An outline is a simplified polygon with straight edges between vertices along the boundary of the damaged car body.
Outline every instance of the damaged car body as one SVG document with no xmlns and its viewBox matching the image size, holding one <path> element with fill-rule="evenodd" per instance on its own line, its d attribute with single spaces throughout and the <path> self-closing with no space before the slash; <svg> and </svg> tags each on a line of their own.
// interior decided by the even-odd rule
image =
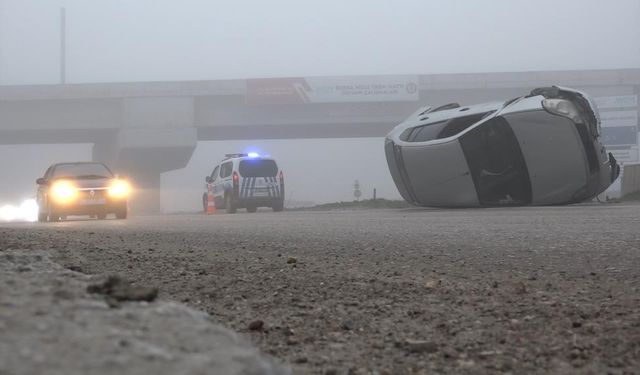
<svg viewBox="0 0 640 375">
<path fill-rule="evenodd" d="M 385 153 L 392 177 L 402 197 L 412 205 L 439 207 L 478 207 L 569 204 L 591 199 L 606 190 L 619 175 L 619 167 L 612 154 L 608 154 L 600 141 L 600 120 L 596 105 L 586 94 L 572 89 L 555 86 L 534 89 L 530 94 L 504 102 L 496 102 L 464 107 L 454 103 L 435 108 L 422 108 L 388 134 L 385 141 Z"/>
</svg>

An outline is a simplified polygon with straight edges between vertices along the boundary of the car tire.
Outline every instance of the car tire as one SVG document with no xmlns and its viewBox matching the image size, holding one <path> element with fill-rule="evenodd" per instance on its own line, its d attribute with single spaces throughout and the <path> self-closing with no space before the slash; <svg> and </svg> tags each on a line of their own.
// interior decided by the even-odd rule
<svg viewBox="0 0 640 375">
<path fill-rule="evenodd" d="M 96 215 L 98 220 L 105 220 L 107 216 L 107 214 L 105 213 L 101 213 Z"/>
<path fill-rule="evenodd" d="M 284 207 L 284 203 L 285 202 L 281 201 L 272 206 L 273 211 L 275 212 L 279 212 L 283 211 Z"/>
<path fill-rule="evenodd" d="M 47 222 L 48 216 L 46 213 L 40 213 L 39 211 L 38 216 L 38 222 Z"/>
<path fill-rule="evenodd" d="M 206 214 L 207 214 L 208 208 L 208 196 L 205 194 L 204 194 L 202 199 L 203 209 L 203 213 Z"/>
<path fill-rule="evenodd" d="M 52 222 L 60 221 L 60 215 L 59 215 L 54 212 L 53 212 L 51 207 L 49 207 L 48 211 L 48 215 L 47 221 Z"/>
<path fill-rule="evenodd" d="M 258 212 L 257 211 L 257 207 L 248 207 L 246 208 L 247 212 L 252 213 Z"/>
<path fill-rule="evenodd" d="M 126 219 L 128 214 L 126 209 L 118 211 L 115 214 L 116 219 L 121 220 L 122 220 Z"/>
<path fill-rule="evenodd" d="M 237 212 L 237 208 L 236 208 L 232 198 L 231 194 L 228 194 L 225 198 L 225 208 L 227 213 L 232 214 L 236 213 Z"/>
</svg>

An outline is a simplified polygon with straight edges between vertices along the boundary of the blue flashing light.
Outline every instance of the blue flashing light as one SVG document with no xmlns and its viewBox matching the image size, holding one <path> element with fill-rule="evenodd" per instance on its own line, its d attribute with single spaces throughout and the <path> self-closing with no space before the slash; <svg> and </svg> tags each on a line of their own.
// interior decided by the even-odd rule
<svg viewBox="0 0 640 375">
<path fill-rule="evenodd" d="M 257 152 L 249 152 L 248 155 L 248 157 L 252 158 L 256 158 L 260 156 L 259 155 Z"/>
</svg>

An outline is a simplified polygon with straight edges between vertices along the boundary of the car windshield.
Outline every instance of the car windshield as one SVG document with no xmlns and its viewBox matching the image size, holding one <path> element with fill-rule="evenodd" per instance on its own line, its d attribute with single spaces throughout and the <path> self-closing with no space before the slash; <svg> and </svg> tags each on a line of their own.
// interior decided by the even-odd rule
<svg viewBox="0 0 640 375">
<path fill-rule="evenodd" d="M 278 169 L 275 161 L 271 160 L 255 159 L 257 160 L 243 160 L 240 162 L 239 169 L 240 174 L 244 177 L 275 177 Z"/>
<path fill-rule="evenodd" d="M 98 163 L 83 163 L 81 164 L 62 164 L 55 167 L 53 174 L 53 178 L 59 179 L 60 178 L 89 179 L 112 178 L 113 176 L 110 170 L 102 164 Z"/>
</svg>

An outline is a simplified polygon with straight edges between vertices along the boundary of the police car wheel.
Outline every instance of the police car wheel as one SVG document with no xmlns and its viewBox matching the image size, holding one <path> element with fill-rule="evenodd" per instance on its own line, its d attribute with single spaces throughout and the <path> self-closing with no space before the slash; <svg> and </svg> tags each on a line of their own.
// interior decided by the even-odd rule
<svg viewBox="0 0 640 375">
<path fill-rule="evenodd" d="M 127 212 L 126 210 L 122 210 L 120 211 L 115 213 L 116 219 L 123 220 L 127 218 Z"/>
<path fill-rule="evenodd" d="M 38 222 L 46 222 L 48 217 L 49 216 L 45 213 L 38 213 Z"/>
<path fill-rule="evenodd" d="M 227 195 L 225 198 L 225 206 L 226 212 L 231 214 L 236 213 L 237 210 L 233 202 L 231 195 Z"/>
<path fill-rule="evenodd" d="M 247 212 L 252 213 L 258 212 L 257 211 L 257 207 L 248 207 L 246 208 Z"/>
<path fill-rule="evenodd" d="M 278 202 L 272 206 L 272 208 L 274 212 L 278 212 L 283 211 L 284 206 L 284 202 Z"/>
<path fill-rule="evenodd" d="M 105 220 L 107 216 L 106 214 L 102 213 L 101 214 L 97 214 L 97 219 L 100 220 Z"/>
</svg>

